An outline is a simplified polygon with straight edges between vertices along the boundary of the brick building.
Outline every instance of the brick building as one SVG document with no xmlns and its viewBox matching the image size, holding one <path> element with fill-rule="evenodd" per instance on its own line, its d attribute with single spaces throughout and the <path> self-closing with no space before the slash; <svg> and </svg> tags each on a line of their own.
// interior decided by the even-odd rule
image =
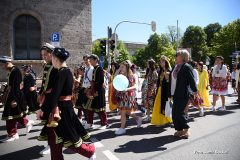
<svg viewBox="0 0 240 160">
<path fill-rule="evenodd" d="M 72 54 L 68 61 L 68 65 L 72 66 L 80 62 L 83 54 L 91 53 L 92 38 L 91 16 L 91 0 L 0 0 L 0 8 L 1 12 L 0 19 L 1 24 L 0 27 L 0 55 L 5 55 L 10 56 L 14 59 L 13 63 L 17 65 L 28 64 L 32 64 L 38 75 L 38 77 L 41 73 L 43 61 L 41 59 L 39 49 L 45 42 L 51 43 L 51 37 L 52 33 L 56 32 L 60 33 L 61 37 L 60 45 L 68 50 Z M 6 79 L 6 74 L 0 67 L 0 81 Z"/>
</svg>

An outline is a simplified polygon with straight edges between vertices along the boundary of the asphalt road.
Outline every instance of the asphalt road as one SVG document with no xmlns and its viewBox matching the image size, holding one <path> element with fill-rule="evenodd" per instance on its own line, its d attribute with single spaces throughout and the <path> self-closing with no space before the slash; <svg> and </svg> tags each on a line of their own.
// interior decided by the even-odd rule
<svg viewBox="0 0 240 160">
<path fill-rule="evenodd" d="M 120 125 L 119 121 L 120 117 L 114 113 L 109 113 L 108 116 L 110 124 L 110 128 L 103 130 L 94 130 L 90 132 L 97 148 L 97 160 L 240 160 L 240 108 L 239 104 L 234 103 L 236 100 L 236 96 L 227 96 L 226 98 L 227 110 L 215 112 L 207 111 L 204 117 L 199 117 L 198 112 L 194 109 L 190 109 L 190 115 L 192 118 L 189 123 L 191 128 L 191 135 L 189 139 L 179 139 L 173 137 L 174 129 L 170 127 L 155 127 L 148 123 L 143 124 L 142 128 L 136 128 L 136 124 L 132 118 L 127 123 L 127 131 L 126 135 L 120 136 L 115 136 L 114 132 Z M 25 128 L 19 129 L 20 139 L 16 141 L 7 143 L 0 143 L 0 160 L 14 160 L 18 159 L 25 160 L 31 160 L 35 159 L 44 160 L 50 160 L 50 155 L 42 156 L 38 154 L 44 147 L 47 143 L 37 141 L 36 139 L 40 132 L 41 126 L 35 125 L 29 134 L 25 135 Z M 73 154 L 71 151 L 63 149 L 65 160 L 87 159 L 77 154 Z M 4 138 L 6 134 L 5 125 L 5 121 L 0 121 L 0 139 Z M 36 116 L 32 115 L 28 118 L 34 120 Z M 96 118 L 95 123 L 99 124 L 98 118 Z M 2 108 L 0 111 L 2 114 Z"/>
</svg>

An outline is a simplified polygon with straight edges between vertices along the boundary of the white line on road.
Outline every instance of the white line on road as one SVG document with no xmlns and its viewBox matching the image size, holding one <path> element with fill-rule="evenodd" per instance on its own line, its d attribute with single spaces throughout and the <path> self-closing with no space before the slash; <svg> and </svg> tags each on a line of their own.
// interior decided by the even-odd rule
<svg viewBox="0 0 240 160">
<path fill-rule="evenodd" d="M 108 159 L 111 160 L 119 160 L 111 151 L 107 150 L 103 151 L 103 152 Z"/>
</svg>

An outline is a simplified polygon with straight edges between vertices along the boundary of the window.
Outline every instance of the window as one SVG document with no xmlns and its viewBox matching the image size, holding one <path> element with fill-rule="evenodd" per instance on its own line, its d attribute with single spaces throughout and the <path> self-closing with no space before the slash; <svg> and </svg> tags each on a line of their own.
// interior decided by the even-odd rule
<svg viewBox="0 0 240 160">
<path fill-rule="evenodd" d="M 15 19 L 13 29 L 14 27 L 14 59 L 17 60 L 39 60 L 41 59 L 39 50 L 41 45 L 41 27 L 39 21 L 35 18 L 29 15 L 22 15 L 20 16 L 19 16 Z"/>
</svg>

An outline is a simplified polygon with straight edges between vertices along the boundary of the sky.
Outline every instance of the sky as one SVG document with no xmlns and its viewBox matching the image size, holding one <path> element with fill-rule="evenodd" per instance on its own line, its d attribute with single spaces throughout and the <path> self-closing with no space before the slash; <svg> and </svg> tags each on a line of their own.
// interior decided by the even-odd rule
<svg viewBox="0 0 240 160">
<path fill-rule="evenodd" d="M 119 22 L 126 20 L 129 21 L 134 21 L 146 23 L 151 23 L 151 21 L 155 21 L 157 25 L 156 33 L 160 34 L 168 32 L 167 27 L 170 26 L 176 26 L 178 21 L 179 23 L 180 33 L 183 34 L 186 28 L 190 25 L 197 25 L 203 27 L 211 23 L 219 22 L 223 26 L 239 18 L 240 18 L 240 0 L 92 0 L 92 40 L 95 40 L 99 38 L 107 37 L 107 26 L 111 27 L 113 31 L 115 27 Z M 116 33 L 117 33 L 120 40 L 134 42 L 138 42 L 147 43 L 148 38 L 152 33 L 151 26 L 145 25 L 133 24 L 127 23 L 123 23 L 118 26 Z"/>
</svg>

